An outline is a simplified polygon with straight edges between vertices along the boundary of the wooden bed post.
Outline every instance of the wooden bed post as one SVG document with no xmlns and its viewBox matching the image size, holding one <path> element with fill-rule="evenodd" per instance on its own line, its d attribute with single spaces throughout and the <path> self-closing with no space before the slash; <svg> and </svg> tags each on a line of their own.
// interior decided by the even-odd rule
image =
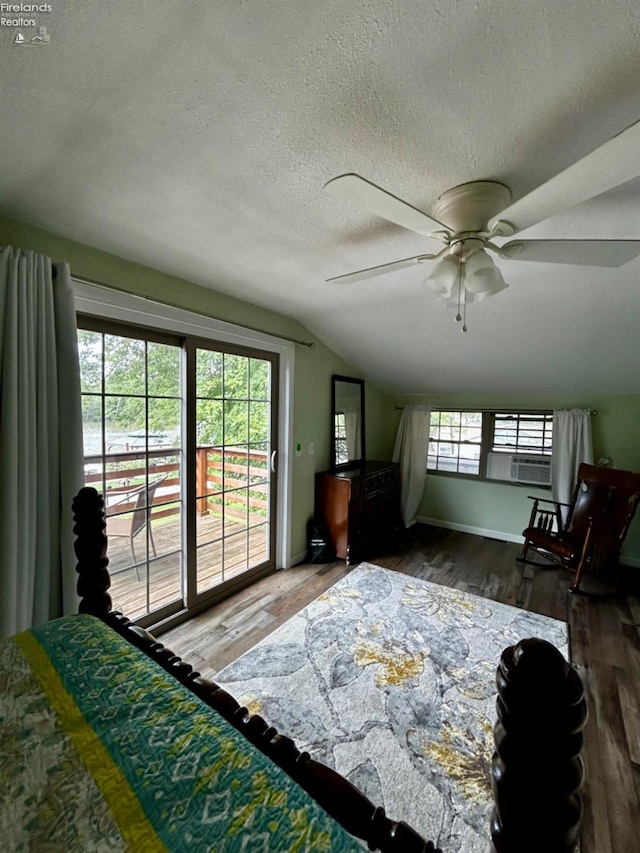
<svg viewBox="0 0 640 853">
<path fill-rule="evenodd" d="M 106 526 L 104 518 L 104 499 L 93 487 L 83 487 L 73 501 L 72 506 L 74 517 L 74 533 L 76 537 L 74 548 L 78 562 L 76 568 L 78 574 L 77 591 L 80 597 L 79 612 L 91 614 L 103 619 L 111 611 L 112 603 L 111 598 L 107 591 L 111 584 L 108 569 Z"/>
<path fill-rule="evenodd" d="M 495 807 L 492 815 L 491 830 L 494 853 L 571 853 L 577 843 L 583 802 L 579 792 L 585 773 L 580 755 L 583 741 L 582 729 L 587 717 L 583 686 L 580 678 L 554 646 L 540 639 L 527 639 L 503 651 L 496 678 L 498 690 L 497 709 L 498 720 L 494 728 L 495 750 L 492 762 L 492 772 Z"/>
</svg>

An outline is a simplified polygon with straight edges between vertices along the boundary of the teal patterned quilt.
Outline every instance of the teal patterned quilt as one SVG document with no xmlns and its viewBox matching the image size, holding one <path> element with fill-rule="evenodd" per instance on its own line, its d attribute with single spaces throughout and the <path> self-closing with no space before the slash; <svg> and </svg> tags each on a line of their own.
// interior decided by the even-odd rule
<svg viewBox="0 0 640 853">
<path fill-rule="evenodd" d="M 171 851 L 249 853 L 363 850 L 361 844 L 342 829 L 303 790 L 216 713 L 98 619 L 82 615 L 63 618 L 0 643 L 0 840 L 3 851 Z"/>
</svg>

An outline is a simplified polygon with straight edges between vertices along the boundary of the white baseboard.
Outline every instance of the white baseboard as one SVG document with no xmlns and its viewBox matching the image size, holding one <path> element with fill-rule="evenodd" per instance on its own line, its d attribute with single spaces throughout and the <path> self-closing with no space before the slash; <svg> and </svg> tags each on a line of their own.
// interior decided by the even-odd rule
<svg viewBox="0 0 640 853">
<path fill-rule="evenodd" d="M 303 551 L 291 556 L 290 561 L 290 567 L 296 566 L 297 564 L 302 563 L 307 561 L 307 557 L 308 553 L 306 549 Z"/>
<path fill-rule="evenodd" d="M 434 526 L 472 534 L 498 540 L 521 544 L 523 540 L 521 535 L 514 534 L 495 530 L 471 526 L 429 517 L 416 516 L 416 521 L 422 523 Z M 636 568 L 640 568 L 640 558 L 633 557 L 622 555 L 620 558 L 620 564 Z"/>
<path fill-rule="evenodd" d="M 495 530 L 466 525 L 434 518 L 417 516 L 415 521 L 430 525 L 472 534 L 488 538 L 517 543 L 522 543 L 522 536 Z"/>
</svg>

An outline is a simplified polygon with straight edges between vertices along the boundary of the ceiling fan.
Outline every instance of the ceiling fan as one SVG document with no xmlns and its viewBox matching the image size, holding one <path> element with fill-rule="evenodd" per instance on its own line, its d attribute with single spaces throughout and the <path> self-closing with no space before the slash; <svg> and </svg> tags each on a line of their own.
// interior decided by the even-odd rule
<svg viewBox="0 0 640 853">
<path fill-rule="evenodd" d="M 436 254 L 422 254 L 327 279 L 328 282 L 349 283 L 381 275 L 421 263 L 440 260 L 431 272 L 428 282 L 446 307 L 457 307 L 456 321 L 464 321 L 467 303 L 495 294 L 508 287 L 489 251 L 499 258 L 605 267 L 621 266 L 640 254 L 640 240 L 515 240 L 499 246 L 492 239 L 510 237 L 556 214 L 579 204 L 640 175 L 640 120 L 594 151 L 512 204 L 511 192 L 505 185 L 492 181 L 477 181 L 460 185 L 446 191 L 436 200 L 430 216 L 353 172 L 327 181 L 323 189 L 335 196 L 414 232 L 439 240 L 445 246 Z"/>
</svg>

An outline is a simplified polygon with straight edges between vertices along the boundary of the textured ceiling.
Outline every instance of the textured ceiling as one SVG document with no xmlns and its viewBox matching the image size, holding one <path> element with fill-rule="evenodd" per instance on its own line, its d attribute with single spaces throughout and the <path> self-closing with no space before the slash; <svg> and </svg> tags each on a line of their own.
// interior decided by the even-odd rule
<svg viewBox="0 0 640 853">
<path fill-rule="evenodd" d="M 0 136 L 0 212 L 297 318 L 361 372 L 386 390 L 411 393 L 459 391 L 532 392 L 640 392 L 640 258 L 614 270 L 501 261 L 510 289 L 468 309 L 469 334 L 463 336 L 423 283 L 424 267 L 346 286 L 326 284 L 324 278 L 432 250 L 435 243 L 356 209 L 322 192 L 328 178 L 353 170 L 426 211 L 446 188 L 474 179 L 499 179 L 519 198 L 640 118 L 640 8 L 635 0 L 438 0 L 365 0 L 267 0 L 56 2 L 47 18 L 51 42 L 38 48 L 10 45 L 10 30 L 0 30 L 3 70 Z M 640 238 L 640 179 L 527 230 L 523 237 Z"/>
</svg>

